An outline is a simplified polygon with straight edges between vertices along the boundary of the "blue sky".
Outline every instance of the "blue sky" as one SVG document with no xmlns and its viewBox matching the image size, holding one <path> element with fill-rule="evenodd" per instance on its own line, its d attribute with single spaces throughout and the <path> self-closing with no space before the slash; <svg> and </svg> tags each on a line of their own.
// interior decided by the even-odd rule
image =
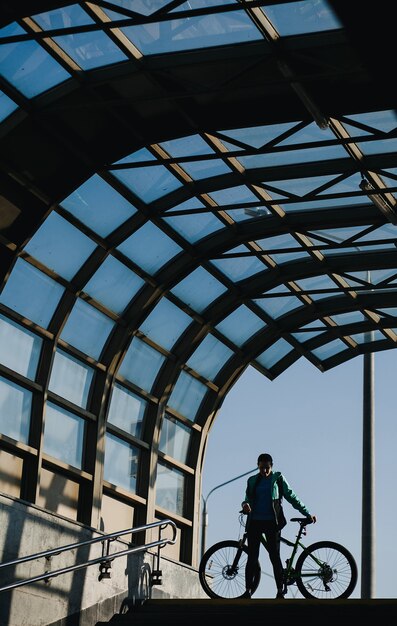
<svg viewBox="0 0 397 626">
<path fill-rule="evenodd" d="M 270 381 L 250 367 L 229 392 L 210 432 L 203 472 L 203 492 L 204 498 L 216 486 L 255 468 L 257 456 L 264 451 L 273 455 L 274 469 L 282 471 L 296 493 L 318 519 L 317 523 L 308 528 L 305 544 L 327 539 L 344 544 L 356 558 L 360 578 L 351 598 L 360 598 L 361 555 L 362 415 L 363 358 L 358 357 L 323 374 L 302 358 L 274 381 Z M 376 573 L 375 598 L 396 598 L 397 581 L 393 564 L 397 551 L 394 529 L 397 512 L 395 492 L 397 427 L 395 417 L 396 351 L 390 350 L 375 354 L 375 401 Z M 238 539 L 240 531 L 238 511 L 245 492 L 246 476 L 214 491 L 207 500 L 208 522 L 206 547 L 226 538 Z M 261 548 L 262 581 L 254 598 L 273 598 L 275 588 L 267 555 Z M 283 535 L 294 538 L 294 524 L 289 522 Z M 295 515 L 295 510 L 285 501 L 285 511 L 288 520 Z M 289 597 L 294 596 L 290 588 Z"/>
</svg>

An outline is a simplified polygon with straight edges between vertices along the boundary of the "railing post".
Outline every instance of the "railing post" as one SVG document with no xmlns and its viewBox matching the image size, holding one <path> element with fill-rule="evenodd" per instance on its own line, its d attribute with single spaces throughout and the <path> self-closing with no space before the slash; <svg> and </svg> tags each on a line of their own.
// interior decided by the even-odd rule
<svg viewBox="0 0 397 626">
<path fill-rule="evenodd" d="M 162 585 L 162 572 L 160 568 L 160 551 L 163 546 L 164 545 L 159 543 L 157 547 L 156 562 L 156 568 L 151 572 L 150 579 L 150 586 L 157 585 Z M 160 525 L 158 528 L 158 541 L 161 541 L 161 533 L 164 526 Z"/>
</svg>

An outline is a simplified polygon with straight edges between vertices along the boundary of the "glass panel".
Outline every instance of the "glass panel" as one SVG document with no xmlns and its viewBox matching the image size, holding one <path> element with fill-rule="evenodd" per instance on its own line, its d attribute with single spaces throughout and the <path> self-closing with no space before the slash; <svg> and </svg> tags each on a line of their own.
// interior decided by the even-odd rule
<svg viewBox="0 0 397 626">
<path fill-rule="evenodd" d="M 212 335 L 208 334 L 193 353 L 187 362 L 187 365 L 209 380 L 213 380 L 219 371 L 223 366 L 235 353 Z"/>
<path fill-rule="evenodd" d="M 320 148 L 312 147 L 308 145 L 300 149 L 286 150 L 275 152 L 270 151 L 267 153 L 256 155 L 252 155 L 239 157 L 240 163 L 247 169 L 261 168 L 291 164 L 298 162 L 306 163 L 309 162 L 322 161 L 334 159 L 346 159 L 346 153 L 342 147 L 337 145 L 324 146 Z M 301 142 L 311 141 L 310 137 L 300 136 Z M 286 146 L 290 143 L 294 144 L 296 140 L 294 135 L 294 141 L 289 140 L 285 142 Z M 276 193 L 272 193 L 272 198 L 276 200 L 279 196 Z M 263 183 L 267 187 L 274 184 L 266 181 Z M 274 187 L 278 188 L 281 186 L 275 182 Z M 335 139 L 334 135 L 329 137 Z M 321 137 L 317 138 L 320 142 Z M 326 138 L 322 137 L 323 142 Z M 322 133 L 326 131 L 318 131 Z"/>
<path fill-rule="evenodd" d="M 198 410 L 204 397 L 208 390 L 206 386 L 198 380 L 189 375 L 185 371 L 181 371 L 167 404 L 176 411 L 194 421 Z"/>
<path fill-rule="evenodd" d="M 171 350 L 173 346 L 187 327 L 192 322 L 192 318 L 182 311 L 181 309 L 165 298 L 162 298 L 140 327 L 141 332 L 166 349 Z"/>
<path fill-rule="evenodd" d="M 11 320 L 1 315 L 0 316 L 0 362 L 7 367 L 16 372 L 31 379 L 35 378 L 39 358 L 42 344 L 42 340 L 38 336 Z"/>
<path fill-rule="evenodd" d="M 385 335 L 381 331 L 378 330 L 374 331 L 350 335 L 352 339 L 359 344 L 363 344 L 375 341 L 379 341 L 381 340 L 386 341 Z"/>
<path fill-rule="evenodd" d="M 80 299 L 77 299 L 61 334 L 61 339 L 80 350 L 82 352 L 98 360 L 105 343 L 110 333 L 114 326 L 114 322 L 109 318 L 87 303 Z"/>
<path fill-rule="evenodd" d="M 124 357 L 119 369 L 118 374 L 129 380 L 139 387 L 150 392 L 152 388 L 158 373 L 162 365 L 165 361 L 165 357 L 159 352 L 147 344 L 136 337 L 134 337 Z"/>
<path fill-rule="evenodd" d="M 155 156 L 146 148 L 142 148 L 134 152 L 119 160 L 114 163 L 116 165 L 130 164 L 145 163 L 149 161 L 156 162 L 157 160 Z"/>
<path fill-rule="evenodd" d="M 362 247 L 358 248 L 357 246 L 346 247 L 338 249 L 334 249 L 329 251 L 325 250 L 323 252 L 324 256 L 329 256 L 338 254 L 355 253 L 358 251 L 365 252 L 380 250 L 388 250 L 392 251 L 395 250 L 395 246 L 393 242 L 387 243 L 388 242 L 380 244 L 374 245 L 371 247 Z"/>
<path fill-rule="evenodd" d="M 376 228 L 369 233 L 367 233 L 357 239 L 356 242 L 358 244 L 365 241 L 365 242 L 370 241 L 377 239 L 383 239 L 390 240 L 394 242 L 396 239 L 396 229 L 394 225 L 388 223 Z M 365 233 L 365 229 L 363 232 Z"/>
<path fill-rule="evenodd" d="M 201 136 L 196 134 L 191 136 L 174 139 L 168 141 L 162 142 L 159 144 L 171 157 L 176 158 L 194 156 L 215 154 L 213 149 Z"/>
<path fill-rule="evenodd" d="M 138 468 L 139 464 L 139 449 L 116 437 L 109 433 L 106 433 L 106 441 L 104 465 L 104 479 L 113 484 L 135 493 Z"/>
<path fill-rule="evenodd" d="M 243 344 L 260 330 L 266 327 L 265 322 L 255 315 L 249 308 L 244 305 L 241 305 L 221 322 L 215 328 L 238 346 L 242 346 Z"/>
<path fill-rule="evenodd" d="M 126 55 L 120 49 L 103 31 L 100 30 L 96 31 L 69 34 L 52 37 L 55 42 L 84 70 L 88 70 L 94 68 L 103 66 L 127 59 Z M 49 30 L 53 28 L 61 29 L 63 27 L 76 27 L 95 23 L 78 5 L 72 5 L 33 16 L 35 20 L 44 30 Z"/>
<path fill-rule="evenodd" d="M 387 271 L 377 270 L 373 271 L 367 270 L 356 272 L 350 272 L 346 275 L 346 279 L 349 285 L 356 285 L 362 287 L 364 283 L 369 284 L 376 284 L 377 280 L 373 280 L 375 275 L 380 282 L 384 279 L 389 278 L 395 274 L 395 272 L 386 270 Z M 352 279 L 356 278 L 357 280 Z"/>
<path fill-rule="evenodd" d="M 376 311 L 384 317 L 387 317 L 391 316 L 393 317 L 397 317 L 397 307 L 390 307 L 388 308 L 380 308 Z"/>
<path fill-rule="evenodd" d="M 144 416 L 147 405 L 147 401 L 118 384 L 113 385 L 112 392 L 107 420 L 111 424 L 129 433 L 138 438 L 141 437 Z"/>
<path fill-rule="evenodd" d="M 292 295 L 282 295 L 277 289 L 267 292 L 267 296 L 273 292 L 275 292 L 274 297 L 267 297 L 253 300 L 255 303 L 272 318 L 275 319 L 303 305 L 301 300 Z"/>
<path fill-rule="evenodd" d="M 353 115 L 347 115 L 346 118 L 368 126 L 372 129 L 379 130 L 384 133 L 388 133 L 396 127 L 397 118 L 395 110 L 385 110 L 383 111 L 377 111 L 361 113 Z M 354 129 L 354 133 L 364 134 L 365 131 Z"/>
<path fill-rule="evenodd" d="M 71 36 L 62 36 L 54 38 L 55 42 L 84 70 L 88 70 L 129 59 L 105 33 L 99 31 L 96 33 L 76 33 Z M 92 38 L 95 34 L 95 39 Z"/>
<path fill-rule="evenodd" d="M 258 40 L 263 37 L 252 21 L 243 11 L 239 10 L 231 13 L 186 17 L 163 23 L 155 23 L 139 26 L 133 26 L 120 29 L 144 55 L 147 55 L 201 48 Z M 203 3 L 190 0 L 188 4 L 184 4 L 178 7 L 179 10 L 201 7 Z"/>
<path fill-rule="evenodd" d="M 334 13 L 326 0 L 302 0 L 298 2 L 289 2 L 265 7 L 262 9 L 266 14 L 278 31 L 280 35 L 285 36 L 324 31 L 343 27 L 338 18 Z"/>
<path fill-rule="evenodd" d="M 314 121 L 301 128 L 297 127 L 296 131 L 291 134 L 276 144 L 279 146 L 291 146 L 299 144 L 310 144 L 314 142 L 318 142 L 335 141 L 335 135 L 330 128 L 320 128 Z M 338 145 L 332 146 L 325 145 L 320 149 L 325 149 L 327 156 L 326 158 L 331 158 L 331 154 L 334 154 L 334 157 L 346 157 L 346 153 L 343 147 Z M 297 154 L 295 151 L 296 157 L 296 162 L 300 160 L 301 153 L 306 151 L 306 148 L 302 148 Z M 311 149 L 308 153 L 312 154 Z"/>
<path fill-rule="evenodd" d="M 357 193 L 361 179 L 358 173 L 341 180 L 333 175 L 307 177 L 299 179 L 289 180 L 266 181 L 264 184 L 270 190 L 272 197 L 281 198 L 280 193 L 286 198 L 297 196 L 301 198 L 300 202 L 294 202 L 287 204 L 281 204 L 286 211 L 300 211 L 310 209 L 332 208 L 340 206 L 351 205 L 363 205 L 363 197 L 359 196 L 346 198 L 344 194 L 352 192 Z M 340 197 L 327 200 L 322 200 L 321 195 L 331 193 L 340 194 Z M 317 194 L 317 198 L 307 201 L 304 200 L 305 194 Z M 279 191 L 279 195 L 272 190 L 269 188 L 274 188 Z M 332 229 L 337 234 L 340 229 Z M 327 185 L 324 189 L 320 190 L 323 185 Z"/>
<path fill-rule="evenodd" d="M 260 355 L 256 360 L 259 364 L 268 369 L 269 369 L 273 366 L 279 361 L 287 354 L 293 350 L 293 347 L 287 342 L 282 338 L 277 341 Z"/>
<path fill-rule="evenodd" d="M 189 198 L 181 203 L 169 207 L 166 214 L 177 212 L 185 213 L 185 214 L 194 209 L 196 215 L 200 215 L 200 213 L 197 213 L 197 210 L 202 209 L 206 209 L 206 211 L 209 211 L 201 200 L 195 196 Z"/>
<path fill-rule="evenodd" d="M 197 161 L 189 163 L 180 163 L 183 168 L 193 180 L 199 180 L 211 177 L 217 176 L 231 172 L 231 170 L 223 161 L 219 159 L 209 160 Z"/>
<path fill-rule="evenodd" d="M 396 152 L 397 148 L 397 143 L 396 139 L 385 139 L 369 142 L 357 142 L 358 146 L 364 155 L 377 154 L 384 154 L 389 153 Z"/>
<path fill-rule="evenodd" d="M 48 11 L 38 14 L 34 14 L 33 17 L 34 21 L 38 23 L 43 30 L 47 31 L 53 29 L 59 29 L 82 26 L 95 23 L 94 22 L 91 17 L 77 5 L 74 5 Z M 72 38 L 75 35 L 71 35 Z"/>
<path fill-rule="evenodd" d="M 322 254 L 326 253 L 328 249 L 333 253 L 336 250 L 341 247 L 343 252 L 345 250 L 346 240 L 352 237 L 356 237 L 363 232 L 363 228 L 347 228 L 345 229 L 334 229 L 312 230 L 308 235 L 311 243 L 322 248 Z M 372 233 L 366 236 L 372 239 L 374 238 Z M 359 238 L 359 240 L 364 240 L 366 239 Z M 352 246 L 349 241 L 349 246 Z"/>
<path fill-rule="evenodd" d="M 5 79 L 9 82 L 28 98 L 33 97 L 70 78 L 70 74 L 47 52 L 35 41 L 23 41 L 21 42 L 2 44 L 0 47 L 0 62 L 1 72 Z M 11 36 L 21 34 L 27 34 L 25 30 L 14 22 L 1 30 L 1 36 Z"/>
<path fill-rule="evenodd" d="M 134 10 L 138 14 L 147 16 L 152 14 L 163 9 L 166 5 L 170 3 L 170 0 L 155 0 L 155 2 L 146 2 L 138 0 L 112 0 L 109 4 L 130 10 Z M 114 16 L 114 19 L 122 19 L 123 15 L 111 10 L 106 7 L 104 10 L 109 15 Z"/>
<path fill-rule="evenodd" d="M 219 206 L 230 205 L 236 206 L 237 207 L 226 211 L 236 222 L 251 219 L 252 215 L 250 212 L 243 209 L 238 208 L 238 204 L 243 203 L 258 203 L 259 201 L 257 197 L 249 188 L 244 185 L 213 191 L 212 191 L 210 195 Z M 242 161 L 241 157 L 239 160 Z"/>
<path fill-rule="evenodd" d="M 368 269 L 366 272 L 366 276 L 365 281 L 371 284 L 380 284 L 385 281 L 390 284 L 395 284 L 397 277 L 396 269 L 394 268 L 391 270 L 372 270 Z M 379 248 L 375 247 L 371 248 L 371 252 Z M 390 244 L 396 246 L 395 244 Z"/>
<path fill-rule="evenodd" d="M 157 467 L 156 490 L 156 505 L 176 514 L 183 516 L 184 512 L 184 501 L 185 479 L 183 473 L 160 462 L 158 462 Z"/>
<path fill-rule="evenodd" d="M 266 253 L 278 263 L 282 263 L 302 258 L 302 256 L 309 256 L 307 252 L 303 252 L 297 241 L 289 234 L 288 234 L 262 239 L 256 241 Z M 293 249 L 284 253 L 282 249 Z"/>
<path fill-rule="evenodd" d="M 4 92 L 0 91 L 0 121 L 5 120 L 12 112 L 18 108 L 18 105 L 5 94 Z"/>
<path fill-rule="evenodd" d="M 224 227 L 221 221 L 211 213 L 197 213 L 193 214 L 173 216 L 163 218 L 174 230 L 191 243 L 195 243 L 210 234 L 219 230 Z"/>
<path fill-rule="evenodd" d="M 292 129 L 296 124 L 296 122 L 291 122 L 287 123 L 277 124 L 227 130 L 220 131 L 224 136 L 240 143 L 241 142 L 245 144 L 249 147 L 253 147 L 258 149 L 263 147 L 270 142 Z M 231 145 L 231 150 L 236 150 L 237 145 Z M 223 140 L 224 145 L 229 144 Z"/>
<path fill-rule="evenodd" d="M 210 303 L 217 299 L 220 295 L 226 291 L 226 287 L 213 276 L 201 267 L 198 267 L 170 291 L 194 310 L 200 313 L 204 311 Z"/>
<path fill-rule="evenodd" d="M 103 237 L 107 236 L 136 212 L 136 208 L 98 175 L 94 175 L 69 196 L 61 202 L 61 206 L 69 212 L 96 233 Z"/>
<path fill-rule="evenodd" d="M 79 483 L 42 467 L 40 479 L 40 490 L 37 503 L 39 506 L 70 519 L 77 520 L 77 514 L 79 495 Z"/>
<path fill-rule="evenodd" d="M 291 333 L 294 338 L 301 342 L 304 342 L 323 333 L 327 328 L 324 323 L 319 320 L 315 320 L 315 321 L 301 327 L 301 332 Z M 314 330 L 308 330 L 312 328 Z"/>
<path fill-rule="evenodd" d="M 334 193 L 343 194 L 351 192 L 357 192 L 360 188 L 359 186 L 361 182 L 361 175 L 357 172 L 340 180 L 339 177 L 334 178 L 332 186 L 319 192 L 319 195 L 330 193 Z M 338 205 L 348 202 L 348 204 L 362 204 L 366 202 L 366 197 L 361 195 L 356 198 L 352 197 L 332 200 Z M 341 229 L 336 228 L 334 229 L 330 229 L 330 232 L 333 232 L 336 240 Z M 343 228 L 341 232 L 345 232 Z M 353 229 L 353 226 L 349 227 Z"/>
<path fill-rule="evenodd" d="M 345 324 L 349 324 L 359 322 L 368 321 L 361 311 L 352 311 L 347 313 L 337 314 L 332 314 L 332 318 L 336 323 L 341 325 Z"/>
<path fill-rule="evenodd" d="M 58 406 L 48 402 L 46 407 L 45 416 L 44 443 L 44 451 L 48 454 L 74 467 L 81 469 L 83 460 L 83 445 L 85 430 L 85 421 L 76 415 Z"/>
<path fill-rule="evenodd" d="M 239 157 L 240 163 L 247 169 L 281 166 L 298 162 L 305 163 L 335 159 L 346 159 L 346 152 L 340 145 L 333 145 L 318 147 L 310 147 L 309 142 L 305 147 L 298 149 L 287 150 L 276 152 L 271 152 L 263 154 L 243 157 Z M 302 135 L 300 138 L 303 142 L 307 140 L 308 142 L 312 140 Z M 289 146 L 289 140 L 284 143 Z M 321 133 L 326 132 L 318 129 Z M 295 143 L 295 139 L 290 143 Z M 326 140 L 323 136 L 321 140 Z M 266 182 L 265 185 L 271 185 Z M 275 187 L 281 186 L 276 184 Z M 333 140 L 336 137 L 332 136 Z"/>
<path fill-rule="evenodd" d="M 160 437 L 159 450 L 165 454 L 174 458 L 182 463 L 186 463 L 190 439 L 192 432 L 190 428 L 179 422 L 172 416 L 164 415 L 163 422 L 161 428 L 161 433 Z"/>
<path fill-rule="evenodd" d="M 268 267 L 258 259 L 255 255 L 251 253 L 251 256 L 220 259 L 213 260 L 212 263 L 215 266 L 231 280 L 237 282 L 250 277 L 260 272 L 267 271 Z M 240 252 L 245 253 L 249 252 L 249 249 L 242 245 L 229 252 L 238 253 Z"/>
<path fill-rule="evenodd" d="M 211 196 L 220 206 L 225 205 L 237 205 L 241 203 L 254 202 L 259 202 L 257 197 L 246 185 L 241 185 L 228 188 L 224 188 L 216 191 L 211 191 Z M 232 216 L 235 214 L 233 210 Z"/>
<path fill-rule="evenodd" d="M 320 331 L 322 332 L 303 332 L 291 333 L 291 336 L 295 338 L 299 343 L 303 344 L 310 339 L 317 336 L 323 332 L 325 331 Z"/>
<path fill-rule="evenodd" d="M 0 376 L 0 432 L 9 437 L 24 443 L 28 443 L 29 436 L 32 394 L 28 390 Z"/>
<path fill-rule="evenodd" d="M 49 390 L 58 395 L 83 408 L 87 407 L 88 396 L 93 376 L 93 369 L 71 356 L 62 351 L 57 350 L 54 358 L 49 385 Z"/>
<path fill-rule="evenodd" d="M 119 180 L 139 198 L 148 204 L 174 191 L 183 185 L 164 165 L 154 165 L 152 166 L 144 166 L 137 168 L 121 170 L 113 170 L 112 174 Z"/>
<path fill-rule="evenodd" d="M 283 203 L 279 203 L 279 206 L 287 213 L 295 211 L 318 210 L 330 208 L 334 208 L 347 206 L 351 207 L 354 205 L 362 205 L 363 201 L 362 197 L 349 197 L 348 199 L 344 197 L 324 200 L 320 198 L 310 201 L 304 201 L 294 202 L 287 204 Z"/>
<path fill-rule="evenodd" d="M 333 295 L 338 291 L 339 293 L 339 287 L 327 276 L 323 275 L 304 279 L 299 279 L 296 283 L 303 291 L 308 293 L 308 294 L 313 300 L 317 300 L 329 297 Z M 315 293 L 316 290 L 325 290 L 325 293 Z"/>
<path fill-rule="evenodd" d="M 154 274 L 172 258 L 178 254 L 183 249 L 171 239 L 151 222 L 148 222 L 116 248 L 127 257 L 150 274 Z"/>
<path fill-rule="evenodd" d="M 53 211 L 37 231 L 25 248 L 26 252 L 67 280 L 71 280 L 96 247 L 96 244 L 55 212 Z"/>
<path fill-rule="evenodd" d="M 0 298 L 0 302 L 41 326 L 46 328 L 50 322 L 56 307 L 64 291 L 63 287 L 22 259 L 18 259 L 4 288 Z"/>
<path fill-rule="evenodd" d="M 181 157 L 185 157 L 214 154 L 215 155 L 214 151 L 200 135 L 193 135 L 192 136 L 177 139 L 161 143 L 160 145 L 170 156 L 176 158 Z M 230 168 L 220 159 L 215 159 L 207 160 L 203 159 L 202 161 L 186 162 L 180 162 L 180 166 L 194 179 L 198 179 L 220 175 L 224 173 L 230 173 Z"/>
<path fill-rule="evenodd" d="M 325 360 L 344 350 L 347 350 L 347 345 L 338 339 L 336 339 L 311 351 L 317 358 L 321 360 Z"/>
<path fill-rule="evenodd" d="M 131 300 L 145 283 L 145 281 L 119 261 L 109 254 L 84 288 L 85 292 L 112 311 L 118 314 L 122 313 Z"/>
</svg>

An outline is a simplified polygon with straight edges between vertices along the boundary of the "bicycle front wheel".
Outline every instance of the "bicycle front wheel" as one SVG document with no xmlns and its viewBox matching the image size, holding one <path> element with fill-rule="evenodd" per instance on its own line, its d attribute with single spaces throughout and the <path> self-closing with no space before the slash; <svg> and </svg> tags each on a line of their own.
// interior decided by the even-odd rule
<svg viewBox="0 0 397 626">
<path fill-rule="evenodd" d="M 241 547 L 239 542 L 234 540 L 227 540 L 214 545 L 206 551 L 201 560 L 199 567 L 199 578 L 201 586 L 207 595 L 212 598 L 236 599 L 242 597 L 246 590 L 245 583 L 245 569 L 248 555 L 246 546 Z M 251 593 L 257 590 L 261 576 L 261 571 L 259 561 L 255 569 L 254 582 Z"/>
<path fill-rule="evenodd" d="M 333 542 L 323 541 L 313 544 L 305 549 L 298 558 L 296 566 L 296 580 L 299 591 L 305 598 L 326 599 L 348 598 L 356 586 L 358 575 L 356 562 L 351 553 L 341 545 Z"/>
</svg>

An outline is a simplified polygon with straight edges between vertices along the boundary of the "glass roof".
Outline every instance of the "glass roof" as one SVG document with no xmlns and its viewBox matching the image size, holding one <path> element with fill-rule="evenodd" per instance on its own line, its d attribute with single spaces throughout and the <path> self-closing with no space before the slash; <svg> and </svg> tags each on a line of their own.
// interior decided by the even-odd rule
<svg viewBox="0 0 397 626">
<path fill-rule="evenodd" d="M 153 394 L 166 366 L 175 383 L 167 401 L 170 408 L 193 422 L 206 393 L 217 392 L 232 369 L 251 364 L 272 379 L 302 356 L 324 371 L 369 349 L 395 348 L 397 320 L 397 117 L 394 108 L 323 113 L 279 50 L 296 50 L 318 40 L 317 35 L 342 38 L 343 26 L 327 1 L 280 2 L 219 0 L 166 1 L 162 0 L 111 0 L 73 3 L 23 17 L 0 29 L 0 126 L 5 134 L 23 116 L 54 102 L 83 85 L 84 97 L 98 84 L 145 64 L 144 92 L 156 80 L 164 91 L 174 89 L 159 70 L 188 54 L 224 54 L 237 47 L 243 56 L 260 44 L 261 59 L 267 58 L 298 99 L 299 107 L 277 119 L 274 114 L 252 125 L 204 124 L 187 101 L 190 80 L 185 77 L 187 92 L 179 94 L 177 114 L 192 119 L 191 131 L 176 137 L 162 130 L 142 133 L 132 146 L 109 151 L 110 158 L 99 158 L 62 197 L 52 198 L 35 231 L 26 237 L 0 296 L 2 311 L 59 337 L 60 346 L 93 363 L 114 367 L 119 382 Z M 72 390 L 76 363 L 57 350 L 56 369 L 67 368 L 72 392 L 85 404 L 85 390 Z M 108 90 L 101 105 L 116 117 L 126 103 L 112 105 L 116 95 Z M 133 391 L 119 385 L 128 402 L 134 403 Z M 201 98 L 215 88 L 203 79 Z M 87 129 L 87 146 L 97 131 Z M 84 154 L 85 145 L 75 145 L 72 150 Z M 270 82 L 278 87 L 273 68 Z"/>
</svg>

